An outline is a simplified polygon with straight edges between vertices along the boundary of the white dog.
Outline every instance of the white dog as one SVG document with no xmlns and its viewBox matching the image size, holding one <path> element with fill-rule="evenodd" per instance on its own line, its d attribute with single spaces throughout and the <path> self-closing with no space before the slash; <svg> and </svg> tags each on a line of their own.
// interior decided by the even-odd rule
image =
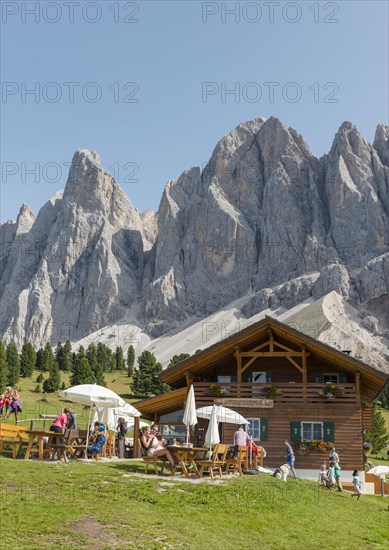
<svg viewBox="0 0 389 550">
<path fill-rule="evenodd" d="M 280 479 L 286 482 L 290 470 L 290 466 L 287 462 L 281 466 L 277 468 L 276 469 L 273 473 L 272 476 L 278 479 Z"/>
</svg>

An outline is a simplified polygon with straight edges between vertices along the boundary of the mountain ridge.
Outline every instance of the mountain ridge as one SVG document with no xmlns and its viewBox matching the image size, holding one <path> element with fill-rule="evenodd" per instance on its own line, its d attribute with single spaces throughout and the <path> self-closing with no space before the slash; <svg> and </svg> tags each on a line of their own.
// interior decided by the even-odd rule
<svg viewBox="0 0 389 550">
<path fill-rule="evenodd" d="M 139 212 L 131 203 L 112 176 L 102 168 L 97 152 L 80 149 L 74 155 L 65 189 L 44 205 L 36 216 L 24 204 L 15 223 L 8 222 L 0 226 L 1 249 L 0 298 L 1 333 L 6 341 L 14 340 L 19 346 L 27 339 L 36 345 L 68 339 L 78 341 L 107 326 L 123 323 L 129 318 L 151 339 L 157 338 L 196 318 L 203 319 L 245 295 L 244 314 L 248 319 L 263 309 L 279 307 L 290 308 L 309 298 L 318 299 L 334 290 L 347 301 L 366 311 L 374 300 L 374 311 L 379 312 L 389 293 L 389 128 L 378 124 L 373 145 L 367 142 L 352 123 L 344 122 L 335 134 L 330 152 L 316 159 L 300 134 L 274 117 L 256 119 L 242 123 L 219 141 L 203 171 L 195 166 L 184 171 L 177 180 L 168 180 L 157 211 Z M 389 319 L 383 319 L 383 334 L 389 327 Z"/>
</svg>

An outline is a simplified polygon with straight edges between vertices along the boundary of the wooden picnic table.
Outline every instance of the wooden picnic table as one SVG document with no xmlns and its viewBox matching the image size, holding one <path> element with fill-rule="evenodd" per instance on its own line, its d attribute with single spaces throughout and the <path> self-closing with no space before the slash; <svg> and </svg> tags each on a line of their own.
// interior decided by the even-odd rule
<svg viewBox="0 0 389 550">
<path fill-rule="evenodd" d="M 181 469 L 185 476 L 189 477 L 188 467 L 193 469 L 197 476 L 200 476 L 195 460 L 201 452 L 205 453 L 209 450 L 207 448 L 199 447 L 186 447 L 171 445 L 167 447 L 170 452 L 174 454 L 177 458 L 180 464 Z"/>
<path fill-rule="evenodd" d="M 46 437 L 49 439 L 47 449 L 50 449 L 51 442 L 54 437 L 60 437 L 61 434 L 46 430 L 37 428 L 33 430 L 29 430 L 29 441 L 24 458 L 25 460 L 29 459 L 31 453 L 38 451 L 38 456 L 39 460 L 43 460 L 45 452 L 44 446 L 44 442 L 43 438 Z M 36 448 L 34 446 L 34 442 L 37 437 L 38 441 Z"/>
</svg>

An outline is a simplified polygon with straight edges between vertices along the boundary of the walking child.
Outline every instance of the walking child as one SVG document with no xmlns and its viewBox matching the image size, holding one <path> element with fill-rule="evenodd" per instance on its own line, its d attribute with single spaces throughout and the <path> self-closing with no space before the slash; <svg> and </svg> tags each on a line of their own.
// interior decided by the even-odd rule
<svg viewBox="0 0 389 550">
<path fill-rule="evenodd" d="M 357 500 L 359 500 L 361 495 L 361 484 L 359 476 L 359 472 L 358 470 L 354 470 L 353 473 L 353 487 L 354 485 L 355 494 L 351 494 L 351 497 L 357 496 Z"/>
<path fill-rule="evenodd" d="M 319 473 L 318 482 L 321 483 L 323 488 L 327 488 L 328 486 L 328 474 L 326 464 L 322 464 L 321 468 Z"/>
<path fill-rule="evenodd" d="M 335 471 L 335 463 L 334 461 L 330 461 L 328 472 L 328 474 L 330 486 L 331 490 L 336 484 Z"/>
</svg>

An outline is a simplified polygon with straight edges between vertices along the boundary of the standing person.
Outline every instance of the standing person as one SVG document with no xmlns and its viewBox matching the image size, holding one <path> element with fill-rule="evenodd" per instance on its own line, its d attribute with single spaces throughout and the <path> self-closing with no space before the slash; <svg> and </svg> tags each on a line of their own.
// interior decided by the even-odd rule
<svg viewBox="0 0 389 550">
<path fill-rule="evenodd" d="M 234 434 L 234 446 L 233 457 L 236 458 L 238 454 L 239 446 L 247 446 L 248 442 L 249 442 L 250 438 L 246 432 L 244 431 L 242 427 L 240 427 Z"/>
<path fill-rule="evenodd" d="M 341 473 L 341 469 L 339 463 L 336 462 L 334 465 L 334 469 L 335 479 L 337 487 L 338 492 L 342 492 L 343 490 L 340 479 Z"/>
<path fill-rule="evenodd" d="M 297 475 L 294 468 L 295 458 L 294 451 L 287 439 L 284 440 L 287 456 L 287 461 L 293 474 L 295 480 L 296 478 L 297 480 Z"/>
<path fill-rule="evenodd" d="M 76 429 L 76 419 L 75 414 L 72 410 L 71 412 L 70 410 L 68 418 L 68 422 L 66 426 L 67 429 Z"/>
<path fill-rule="evenodd" d="M 124 419 L 125 418 L 121 417 L 118 420 L 117 430 L 118 452 L 118 458 L 125 458 L 125 436 L 127 432 L 127 424 Z"/>
<path fill-rule="evenodd" d="M 323 488 L 326 488 L 328 483 L 328 474 L 326 464 L 322 464 L 321 468 L 319 473 L 318 482 L 322 484 Z"/>
<path fill-rule="evenodd" d="M 50 428 L 50 431 L 60 434 L 61 434 L 60 440 L 60 444 L 63 445 L 64 443 L 64 439 L 63 435 L 65 431 L 69 418 L 70 410 L 69 408 L 64 408 L 63 412 L 57 415 L 57 416 L 54 420 Z"/>
<path fill-rule="evenodd" d="M 6 391 L 4 398 L 5 415 L 4 420 L 8 418 L 12 411 L 11 409 L 12 399 L 13 401 L 12 388 L 7 386 Z"/>
<path fill-rule="evenodd" d="M 339 456 L 336 452 L 335 447 L 333 447 L 330 453 L 329 458 L 330 462 L 332 459 L 335 463 L 339 463 L 340 461 Z"/>
<path fill-rule="evenodd" d="M 19 399 L 20 399 L 20 395 L 18 390 L 15 386 L 12 394 L 11 392 L 11 401 L 8 407 L 7 415 L 6 415 L 5 419 L 6 419 L 13 413 L 15 416 L 15 422 L 17 425 L 18 419 L 18 414 L 23 411 L 22 410 Z"/>
<path fill-rule="evenodd" d="M 335 462 L 332 460 L 329 465 L 328 474 L 329 481 L 331 490 L 336 485 L 335 470 Z"/>
<path fill-rule="evenodd" d="M 351 494 L 351 497 L 357 496 L 357 500 L 359 500 L 361 495 L 361 484 L 359 476 L 359 471 L 355 469 L 353 472 L 353 487 L 354 485 L 355 494 Z"/>
<path fill-rule="evenodd" d="M 5 406 L 5 399 L 4 395 L 1 395 L 0 398 L 0 417 L 1 419 L 3 415 L 3 411 Z"/>
</svg>

